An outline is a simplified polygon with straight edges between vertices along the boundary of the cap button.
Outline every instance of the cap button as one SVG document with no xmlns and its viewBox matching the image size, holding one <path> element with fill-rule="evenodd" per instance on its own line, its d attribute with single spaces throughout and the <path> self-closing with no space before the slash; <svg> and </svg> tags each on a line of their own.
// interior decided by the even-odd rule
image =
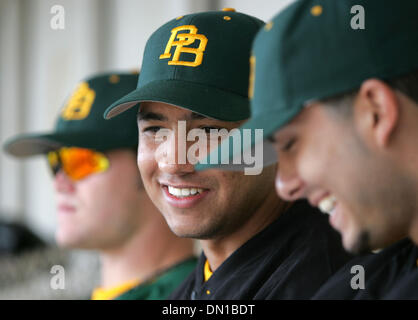
<svg viewBox="0 0 418 320">
<path fill-rule="evenodd" d="M 234 12 L 237 11 L 233 8 L 223 8 L 222 11 L 227 11 Z"/>
</svg>

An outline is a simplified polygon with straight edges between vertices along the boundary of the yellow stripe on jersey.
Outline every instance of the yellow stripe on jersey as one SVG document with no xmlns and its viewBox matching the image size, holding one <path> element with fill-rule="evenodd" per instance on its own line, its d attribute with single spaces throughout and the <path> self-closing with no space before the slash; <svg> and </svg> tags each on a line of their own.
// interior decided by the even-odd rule
<svg viewBox="0 0 418 320">
<path fill-rule="evenodd" d="M 210 268 L 210 266 L 208 260 L 206 260 L 204 267 L 204 280 L 205 282 L 209 280 L 209 279 L 212 275 L 213 273 Z"/>
<path fill-rule="evenodd" d="M 102 288 L 97 288 L 93 290 L 91 298 L 93 300 L 110 300 L 114 299 L 122 294 L 139 285 L 140 281 L 138 280 L 132 280 L 134 281 L 129 281 L 117 286 L 108 289 Z"/>
</svg>

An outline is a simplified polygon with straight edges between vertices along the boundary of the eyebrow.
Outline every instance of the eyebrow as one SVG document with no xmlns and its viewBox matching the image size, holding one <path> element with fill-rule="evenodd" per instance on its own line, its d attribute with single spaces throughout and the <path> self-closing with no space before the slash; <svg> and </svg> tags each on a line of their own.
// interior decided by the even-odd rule
<svg viewBox="0 0 418 320">
<path fill-rule="evenodd" d="M 193 120 L 208 119 L 209 119 L 209 118 L 194 112 L 192 112 L 191 116 L 189 118 Z"/>
<path fill-rule="evenodd" d="M 164 121 L 168 121 L 168 118 L 162 114 L 153 112 L 146 111 L 142 111 L 140 110 L 137 114 L 137 121 L 147 121 L 151 120 Z M 183 120 L 192 120 L 211 119 L 209 118 L 204 116 L 193 112 Z"/>
<path fill-rule="evenodd" d="M 151 120 L 166 121 L 169 119 L 160 113 L 150 112 L 139 111 L 137 114 L 137 121 L 146 121 Z"/>
</svg>

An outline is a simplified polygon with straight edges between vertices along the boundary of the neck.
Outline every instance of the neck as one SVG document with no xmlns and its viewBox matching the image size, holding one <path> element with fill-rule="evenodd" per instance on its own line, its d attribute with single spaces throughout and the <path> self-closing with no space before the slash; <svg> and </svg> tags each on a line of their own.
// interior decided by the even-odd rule
<svg viewBox="0 0 418 320">
<path fill-rule="evenodd" d="M 409 226 L 409 236 L 414 243 L 418 246 L 418 148 L 416 142 L 418 138 L 418 129 L 416 125 L 418 118 L 418 106 L 400 94 L 399 98 L 402 102 L 403 106 L 401 116 L 401 122 L 398 126 L 397 134 L 394 139 L 393 144 L 395 144 L 396 148 L 392 154 L 392 159 L 403 171 L 404 176 L 408 178 L 410 182 L 411 189 L 415 191 L 415 203 L 411 203 L 412 220 Z"/>
<path fill-rule="evenodd" d="M 100 251 L 101 263 L 101 287 L 106 288 L 113 287 L 128 281 L 138 280 L 144 282 L 152 278 L 153 276 L 194 255 L 194 243 L 189 239 L 184 239 L 176 237 L 169 229 L 161 214 L 155 208 L 150 216 L 158 217 L 147 222 L 147 224 L 141 227 L 141 230 L 120 246 L 113 248 Z"/>
<path fill-rule="evenodd" d="M 409 236 L 414 243 L 418 246 L 418 178 L 418 174 L 415 180 L 416 182 L 417 180 L 417 185 L 415 194 L 417 195 L 415 198 L 415 202 L 414 209 L 413 217 L 410 228 L 409 235 Z"/>
<path fill-rule="evenodd" d="M 414 141 L 410 144 L 405 144 L 404 148 L 399 151 L 398 156 L 400 158 L 403 160 L 401 164 L 403 169 L 405 170 L 405 176 L 409 178 L 411 186 L 411 189 L 415 190 L 415 198 L 414 196 L 415 203 L 411 203 L 412 219 L 409 231 L 409 236 L 414 243 L 418 246 L 418 149 L 415 143 L 418 138 L 418 129 L 415 130 L 415 136 L 411 132 L 410 137 L 405 137 L 404 141 L 405 140 L 410 141 Z M 406 139 L 409 138 L 409 140 Z"/>
<path fill-rule="evenodd" d="M 203 250 L 209 262 L 212 271 L 215 271 L 229 256 L 246 242 L 269 225 L 275 220 L 290 206 L 290 203 L 282 201 L 277 196 L 273 187 L 272 191 L 261 205 L 246 223 L 235 232 L 226 236 L 219 238 L 200 241 Z"/>
</svg>

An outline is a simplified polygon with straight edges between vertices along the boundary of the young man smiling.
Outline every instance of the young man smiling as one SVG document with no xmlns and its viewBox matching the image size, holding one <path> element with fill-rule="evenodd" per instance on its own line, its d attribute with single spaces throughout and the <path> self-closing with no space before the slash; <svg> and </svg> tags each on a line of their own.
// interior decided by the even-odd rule
<svg viewBox="0 0 418 320">
<path fill-rule="evenodd" d="M 137 74 L 118 74 L 98 74 L 82 82 L 66 104 L 59 116 L 54 132 L 43 134 L 31 134 L 16 137 L 7 143 L 6 150 L 13 155 L 23 157 L 39 154 L 48 154 L 49 163 L 54 173 L 54 185 L 57 197 L 58 226 L 56 232 L 56 239 L 59 247 L 95 250 L 99 252 L 101 260 L 101 285 L 93 291 L 92 300 L 110 299 L 136 300 L 141 299 L 165 299 L 181 282 L 195 266 L 193 241 L 176 237 L 169 229 L 166 223 L 148 197 L 142 183 L 136 163 L 136 150 L 138 143 L 138 133 L 133 113 L 125 115 L 121 118 L 110 121 L 103 120 L 103 113 L 108 104 L 135 88 Z"/>
<path fill-rule="evenodd" d="M 354 253 L 361 253 L 368 250 L 386 248 L 378 254 L 357 259 L 345 267 L 322 288 L 316 298 L 418 298 L 418 260 L 418 126 L 418 35 L 413 31 L 418 29 L 418 2 L 411 0 L 397 2 L 392 0 L 372 1 L 307 0 L 294 3 L 274 18 L 269 28 L 259 32 L 253 46 L 255 69 L 254 95 L 252 101 L 253 117 L 243 128 L 264 128 L 265 137 L 271 136 L 277 148 L 279 164 L 276 186 L 279 195 L 289 201 L 305 198 L 313 205 L 330 214 L 330 224 L 342 234 L 344 247 Z M 364 267 L 366 281 L 364 290 L 354 290 L 350 285 L 350 269 L 354 264 Z M 365 29 L 351 29 L 352 8 L 359 4 L 363 6 L 366 18 Z"/>
<path fill-rule="evenodd" d="M 214 129 L 230 130 L 239 126 L 250 116 L 248 96 L 249 55 L 252 40 L 259 28 L 263 26 L 262 21 L 231 9 L 187 15 L 170 21 L 153 33 L 146 45 L 141 73 L 136 90 L 113 104 L 106 112 L 105 116 L 111 117 L 140 103 L 138 115 L 139 140 L 138 164 L 148 194 L 165 218 L 172 231 L 179 236 L 200 239 L 203 251 L 195 271 L 170 298 L 179 299 L 308 299 L 333 272 L 350 258 L 342 248 L 339 237 L 329 226 L 324 216 L 304 202 L 288 203 L 279 199 L 274 190 L 275 165 L 267 167 L 258 175 L 246 175 L 239 171 L 218 171 L 196 172 L 190 160 L 179 162 L 191 146 L 191 141 L 182 146 L 178 141 L 186 142 L 185 133 L 178 129 L 180 121 L 185 122 L 187 132 L 194 130 L 200 132 L 210 145 L 210 131 Z"/>
</svg>

